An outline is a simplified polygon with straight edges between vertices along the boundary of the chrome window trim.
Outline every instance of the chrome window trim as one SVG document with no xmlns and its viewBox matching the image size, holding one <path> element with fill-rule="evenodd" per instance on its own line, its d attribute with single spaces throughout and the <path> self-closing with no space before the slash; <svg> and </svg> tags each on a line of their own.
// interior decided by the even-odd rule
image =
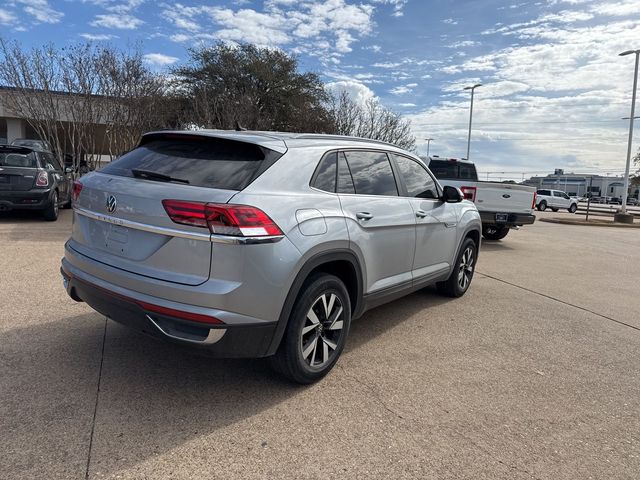
<svg viewBox="0 0 640 480">
<path fill-rule="evenodd" d="M 282 239 L 284 235 L 258 237 L 239 237 L 206 233 L 193 232 L 164 227 L 145 224 L 112 216 L 98 213 L 79 207 L 74 207 L 74 213 L 99 221 L 115 225 L 153 233 L 192 240 L 205 241 L 214 243 L 233 244 L 252 244 L 275 243 Z"/>
</svg>

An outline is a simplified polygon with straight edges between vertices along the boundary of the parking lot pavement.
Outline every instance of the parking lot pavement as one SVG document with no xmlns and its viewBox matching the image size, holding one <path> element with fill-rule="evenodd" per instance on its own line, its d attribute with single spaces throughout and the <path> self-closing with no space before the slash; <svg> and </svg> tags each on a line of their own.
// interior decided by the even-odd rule
<svg viewBox="0 0 640 480">
<path fill-rule="evenodd" d="M 459 300 L 444 299 L 430 289 L 373 310 L 354 323 L 347 348 L 337 367 L 324 381 L 309 387 L 291 386 L 272 374 L 261 360 L 211 360 L 130 332 L 96 314 L 65 297 L 57 268 L 71 220 L 68 210 L 55 225 L 35 218 L 0 217 L 0 229 L 3 307 L 0 316 L 0 478 L 142 478 L 430 478 L 515 479 L 636 478 L 639 467 L 640 332 L 633 312 L 640 259 L 640 231 L 537 223 L 509 235 L 503 242 L 485 243 L 471 291 Z"/>
</svg>

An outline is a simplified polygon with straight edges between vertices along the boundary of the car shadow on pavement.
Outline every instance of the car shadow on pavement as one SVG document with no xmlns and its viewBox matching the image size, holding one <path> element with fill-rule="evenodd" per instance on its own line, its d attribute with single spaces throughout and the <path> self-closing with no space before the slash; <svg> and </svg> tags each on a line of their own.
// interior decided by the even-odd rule
<svg viewBox="0 0 640 480">
<path fill-rule="evenodd" d="M 504 241 L 496 240 L 498 241 L 487 240 L 483 240 L 480 251 L 480 257 L 483 251 L 488 251 L 492 252 L 513 250 L 514 248 Z"/>
<path fill-rule="evenodd" d="M 89 448 L 90 432 L 94 429 L 90 474 L 109 476 L 174 449 L 198 437 L 216 434 L 223 435 L 226 428 L 301 395 L 314 395 L 317 388 L 331 388 L 331 377 L 316 386 L 303 387 L 286 382 L 270 370 L 265 360 L 220 360 L 199 355 L 180 346 L 160 341 L 132 331 L 111 321 L 107 322 L 103 356 L 101 365 L 102 340 L 105 329 L 104 319 L 97 314 L 91 313 L 38 325 L 6 331 L 0 334 L 0 357 L 2 361 L 0 385 L 2 406 L 0 425 L 6 445 L 30 445 L 11 452 L 0 463 L 2 471 L 15 472 L 17 478 L 24 469 L 40 468 L 31 461 L 36 451 L 43 465 L 74 465 L 72 458 L 77 462 L 75 471 L 84 473 Z M 427 308 L 449 301 L 428 289 L 370 311 L 353 323 L 346 352 L 353 352 L 365 347 L 367 343 Z M 95 423 L 93 419 L 100 368 L 101 373 Z"/>
</svg>

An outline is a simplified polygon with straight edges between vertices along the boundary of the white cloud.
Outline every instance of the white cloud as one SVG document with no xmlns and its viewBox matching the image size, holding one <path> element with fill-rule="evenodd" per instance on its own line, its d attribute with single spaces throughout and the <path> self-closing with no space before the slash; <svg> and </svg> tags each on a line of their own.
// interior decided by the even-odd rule
<svg viewBox="0 0 640 480">
<path fill-rule="evenodd" d="M 144 22 L 136 17 L 126 14 L 122 15 L 120 14 L 100 14 L 95 16 L 94 20 L 90 24 L 90 26 L 116 29 L 131 30 L 135 29 L 142 25 Z"/>
<path fill-rule="evenodd" d="M 458 21 L 453 19 L 454 18 L 447 18 L 443 20 L 442 19 L 442 23 L 450 25 L 457 25 L 458 23 Z"/>
<path fill-rule="evenodd" d="M 12 13 L 6 10 L 0 9 L 0 24 L 10 26 L 12 26 L 17 20 L 16 16 Z"/>
<path fill-rule="evenodd" d="M 339 95 L 340 93 L 345 92 L 349 95 L 349 97 L 357 103 L 362 104 L 366 103 L 367 101 L 375 98 L 374 92 L 367 86 L 360 82 L 352 80 L 340 80 L 342 81 L 331 82 L 326 84 L 326 87 L 329 92 L 335 95 Z"/>
<path fill-rule="evenodd" d="M 259 11 L 249 8 L 238 9 L 204 5 L 191 7 L 180 4 L 170 5 L 163 5 L 163 16 L 179 30 L 170 37 L 182 41 L 184 35 L 191 34 L 193 39 L 214 38 L 232 42 L 250 42 L 262 46 L 275 47 L 294 46 L 289 48 L 296 53 L 321 57 L 322 62 L 337 63 L 340 59 L 331 53 L 342 54 L 352 51 L 352 44 L 372 31 L 374 7 L 366 4 L 350 4 L 343 0 L 327 0 L 323 2 L 317 2 L 310 0 L 267 0 L 264 11 Z"/>
<path fill-rule="evenodd" d="M 146 62 L 153 65 L 160 66 L 165 66 L 173 64 L 179 60 L 179 58 L 167 55 L 160 53 L 150 53 L 143 56 L 143 57 Z"/>
<path fill-rule="evenodd" d="M 47 0 L 16 0 L 16 3 L 21 4 L 25 12 L 31 16 L 34 17 L 37 22 L 53 24 L 59 23 L 64 15 L 62 12 L 56 10 L 50 6 Z"/>
<path fill-rule="evenodd" d="M 87 40 L 94 41 L 104 41 L 112 39 L 117 37 L 113 35 L 109 34 L 98 34 L 84 33 L 80 33 L 79 35 Z"/>
<path fill-rule="evenodd" d="M 597 168 L 624 167 L 627 124 L 619 119 L 628 114 L 633 68 L 633 61 L 621 59 L 617 54 L 633 45 L 640 37 L 640 18 L 615 19 L 617 11 L 624 16 L 630 2 L 602 2 L 582 4 L 574 1 L 562 3 L 573 7 L 554 13 L 546 13 L 530 21 L 507 25 L 498 25 L 487 34 L 527 39 L 520 44 L 511 40 L 511 45 L 437 69 L 441 73 L 452 77 L 442 88 L 441 103 L 409 117 L 414 132 L 419 139 L 428 136 L 437 139 L 439 153 L 454 156 L 464 155 L 469 108 L 469 91 L 463 91 L 464 86 L 480 83 L 485 85 L 476 90 L 472 139 L 472 156 L 484 172 L 510 165 L 509 170 L 527 169 L 546 170 L 567 167 L 584 172 Z"/>
</svg>

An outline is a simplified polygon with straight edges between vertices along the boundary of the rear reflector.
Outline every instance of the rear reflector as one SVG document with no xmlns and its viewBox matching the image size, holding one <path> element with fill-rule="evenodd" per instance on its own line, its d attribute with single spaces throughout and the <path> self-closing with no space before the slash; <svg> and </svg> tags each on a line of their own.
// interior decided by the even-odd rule
<svg viewBox="0 0 640 480">
<path fill-rule="evenodd" d="M 534 209 L 535 209 L 536 206 L 537 192 L 534 192 L 533 196 L 533 200 L 531 208 Z"/>
<path fill-rule="evenodd" d="M 77 180 L 73 182 L 72 199 L 72 201 L 75 202 L 77 201 L 81 192 L 83 188 L 83 184 L 79 181 Z"/>
<path fill-rule="evenodd" d="M 224 322 L 217 318 L 211 316 L 182 311 L 147 303 L 140 301 L 135 301 L 139 306 L 145 310 L 150 312 L 169 317 L 202 323 L 213 324 L 223 324 Z"/>
<path fill-rule="evenodd" d="M 460 188 L 463 194 L 465 199 L 474 202 L 476 197 L 477 187 L 473 186 L 463 186 Z"/>
<path fill-rule="evenodd" d="M 168 215 L 175 223 L 205 228 L 209 228 L 210 232 L 215 234 L 244 237 L 254 237 L 284 235 L 280 229 L 266 213 L 255 207 L 243 205 L 205 203 L 176 200 L 163 200 L 163 205 Z"/>
</svg>

